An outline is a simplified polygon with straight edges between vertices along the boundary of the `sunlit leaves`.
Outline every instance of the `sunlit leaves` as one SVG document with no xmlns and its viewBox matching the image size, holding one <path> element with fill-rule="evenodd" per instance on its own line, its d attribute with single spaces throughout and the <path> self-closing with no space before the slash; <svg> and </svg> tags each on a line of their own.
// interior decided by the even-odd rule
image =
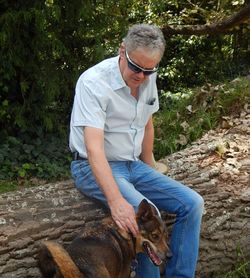
<svg viewBox="0 0 250 278">
<path fill-rule="evenodd" d="M 229 83 L 224 83 L 216 85 L 208 84 L 196 90 L 173 94 L 166 92 L 161 92 L 161 104 L 163 104 L 163 110 L 154 117 L 156 135 L 155 146 L 155 151 L 156 159 L 181 149 L 200 137 L 206 131 L 214 128 L 221 121 L 221 127 L 226 129 L 231 128 L 235 123 L 226 115 L 242 111 L 242 120 L 249 110 L 250 94 L 249 95 L 250 86 L 250 80 L 246 78 L 242 80 L 238 78 Z M 214 149 L 218 156 L 224 156 L 226 151 L 226 146 L 218 143 Z"/>
</svg>

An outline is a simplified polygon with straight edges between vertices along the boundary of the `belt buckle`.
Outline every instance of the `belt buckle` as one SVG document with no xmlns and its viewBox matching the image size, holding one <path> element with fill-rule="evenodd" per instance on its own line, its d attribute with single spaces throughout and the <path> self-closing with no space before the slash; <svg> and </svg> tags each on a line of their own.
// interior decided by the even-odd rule
<svg viewBox="0 0 250 278">
<path fill-rule="evenodd" d="M 78 160 L 79 158 L 79 153 L 78 152 L 74 152 L 73 154 L 73 158 L 74 160 Z"/>
</svg>

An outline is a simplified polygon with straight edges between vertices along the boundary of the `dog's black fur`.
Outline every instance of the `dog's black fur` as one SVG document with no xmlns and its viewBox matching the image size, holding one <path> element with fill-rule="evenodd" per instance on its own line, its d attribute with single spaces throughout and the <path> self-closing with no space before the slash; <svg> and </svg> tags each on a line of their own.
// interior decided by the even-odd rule
<svg viewBox="0 0 250 278">
<path fill-rule="evenodd" d="M 78 236 L 68 247 L 67 251 L 60 245 L 54 242 L 48 241 L 42 244 L 38 257 L 38 265 L 41 271 L 43 278 L 129 278 L 131 262 L 139 252 L 145 252 L 154 264 L 158 266 L 171 254 L 167 244 L 167 235 L 165 226 L 154 207 L 144 200 L 140 204 L 136 217 L 139 229 L 139 235 L 135 238 L 130 234 L 118 228 L 111 217 L 104 219 L 102 223 L 98 229 L 91 229 Z"/>
</svg>

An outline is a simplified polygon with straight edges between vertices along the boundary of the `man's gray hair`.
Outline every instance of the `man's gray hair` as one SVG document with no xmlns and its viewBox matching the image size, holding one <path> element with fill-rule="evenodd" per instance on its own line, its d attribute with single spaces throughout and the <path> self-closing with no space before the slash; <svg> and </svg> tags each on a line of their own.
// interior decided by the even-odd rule
<svg viewBox="0 0 250 278">
<path fill-rule="evenodd" d="M 166 43 L 162 31 L 158 27 L 154 25 L 144 24 L 137 24 L 130 27 L 126 36 L 123 40 L 123 42 L 125 46 L 127 51 L 130 52 L 135 50 L 138 48 L 142 48 L 146 50 L 154 52 L 159 51 L 159 52 L 161 56 L 162 57 L 164 53 Z"/>
</svg>

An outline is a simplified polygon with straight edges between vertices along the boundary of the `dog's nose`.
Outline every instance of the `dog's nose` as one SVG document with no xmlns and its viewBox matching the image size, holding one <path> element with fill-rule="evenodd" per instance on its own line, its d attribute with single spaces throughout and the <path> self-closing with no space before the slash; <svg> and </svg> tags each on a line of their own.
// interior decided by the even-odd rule
<svg viewBox="0 0 250 278">
<path fill-rule="evenodd" d="M 168 250 L 166 255 L 167 259 L 170 259 L 173 255 L 170 249 Z"/>
</svg>

